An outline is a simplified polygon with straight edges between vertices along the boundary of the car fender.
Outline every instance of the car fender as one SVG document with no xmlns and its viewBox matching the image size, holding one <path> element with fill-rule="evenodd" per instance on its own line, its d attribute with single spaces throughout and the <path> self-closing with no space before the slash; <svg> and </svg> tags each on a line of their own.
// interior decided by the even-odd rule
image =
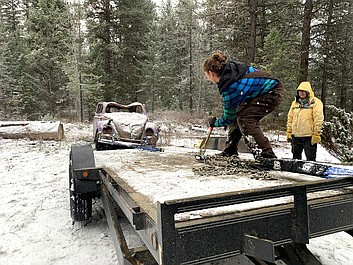
<svg viewBox="0 0 353 265">
<path fill-rule="evenodd" d="M 147 122 L 145 127 L 145 131 L 149 130 L 149 129 L 153 131 L 156 136 L 158 136 L 160 130 L 156 124 L 152 122 Z"/>
<path fill-rule="evenodd" d="M 114 124 L 111 119 L 106 118 L 98 121 L 97 120 L 97 124 L 96 133 L 102 133 L 103 129 L 108 127 L 112 128 L 113 134 L 117 134 L 117 130 Z"/>
</svg>

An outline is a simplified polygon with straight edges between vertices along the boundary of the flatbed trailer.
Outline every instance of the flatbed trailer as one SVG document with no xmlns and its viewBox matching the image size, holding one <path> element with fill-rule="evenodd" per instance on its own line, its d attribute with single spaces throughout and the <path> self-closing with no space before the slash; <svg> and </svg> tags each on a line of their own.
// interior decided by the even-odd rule
<svg viewBox="0 0 353 265">
<path fill-rule="evenodd" d="M 278 264 L 321 264 L 306 247 L 310 239 L 342 231 L 352 234 L 353 224 L 353 176 L 348 175 L 344 177 L 327 179 L 308 175 L 283 172 L 273 172 L 277 177 L 276 181 L 270 180 L 264 186 L 247 188 L 228 187 L 225 191 L 213 190 L 197 192 L 197 188 L 190 194 L 180 197 L 173 195 L 162 198 L 156 194 L 169 187 L 167 183 L 156 183 L 160 190 L 146 192 L 134 182 L 134 175 L 144 175 L 146 182 L 153 181 L 153 175 L 165 172 L 166 179 L 180 179 L 183 183 L 187 171 L 191 174 L 190 165 L 196 164 L 190 152 L 175 152 L 153 153 L 135 150 L 126 151 L 120 150 L 94 153 L 91 145 L 72 145 L 70 155 L 70 198 L 71 216 L 74 222 L 90 220 L 92 212 L 92 199 L 101 196 L 120 265 L 148 264 L 170 265 L 205 264 L 209 265 L 224 264 Z M 126 238 L 133 234 L 139 244 L 132 247 Z M 177 182 L 173 182 L 170 186 L 175 186 Z M 96 162 L 102 165 L 96 167 Z"/>
</svg>

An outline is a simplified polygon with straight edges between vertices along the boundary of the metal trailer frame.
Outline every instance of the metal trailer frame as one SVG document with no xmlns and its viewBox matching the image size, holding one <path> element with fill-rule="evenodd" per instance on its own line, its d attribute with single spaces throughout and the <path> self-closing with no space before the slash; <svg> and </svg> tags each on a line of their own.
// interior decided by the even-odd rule
<svg viewBox="0 0 353 265">
<path fill-rule="evenodd" d="M 346 231 L 351 234 L 353 227 L 353 189 L 353 176 L 312 182 L 263 188 L 247 191 L 234 192 L 167 201 L 157 204 L 157 219 L 142 210 L 137 201 L 135 201 L 127 184 L 107 168 L 97 169 L 102 183 L 101 188 L 105 210 L 120 264 L 128 265 L 143 264 L 175 265 L 180 264 L 240 264 L 235 262 L 243 253 L 254 264 L 274 264 L 279 257 L 291 247 L 296 251 L 302 251 L 303 258 L 298 262 L 298 256 L 292 260 L 287 256 L 288 264 L 320 264 L 304 246 L 309 243 L 308 239 L 342 231 Z M 174 219 L 176 214 L 205 209 L 258 201 L 283 197 L 292 195 L 293 203 L 279 205 L 199 219 L 178 222 Z M 117 216 L 113 208 L 112 203 L 116 203 L 145 245 L 138 249 L 129 249 L 127 244 Z M 308 194 L 321 191 L 343 189 L 347 191 L 342 194 L 308 200 Z M 97 168 L 88 167 L 87 169 L 96 172 Z M 80 172 L 85 169 L 80 168 Z"/>
</svg>

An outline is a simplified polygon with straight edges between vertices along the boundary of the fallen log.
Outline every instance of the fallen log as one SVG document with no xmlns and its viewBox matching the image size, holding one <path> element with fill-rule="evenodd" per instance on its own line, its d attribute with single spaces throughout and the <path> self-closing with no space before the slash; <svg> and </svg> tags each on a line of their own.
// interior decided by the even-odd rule
<svg viewBox="0 0 353 265">
<path fill-rule="evenodd" d="M 0 137 L 7 139 L 14 139 L 27 138 L 33 140 L 57 140 L 61 141 L 64 136 L 64 131 L 63 126 L 60 121 L 48 121 L 50 122 L 44 121 L 0 121 Z"/>
</svg>

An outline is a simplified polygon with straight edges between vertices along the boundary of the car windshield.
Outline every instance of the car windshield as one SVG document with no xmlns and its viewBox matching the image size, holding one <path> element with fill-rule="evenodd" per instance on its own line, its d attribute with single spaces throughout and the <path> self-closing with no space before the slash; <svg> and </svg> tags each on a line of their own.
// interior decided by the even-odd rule
<svg viewBox="0 0 353 265">
<path fill-rule="evenodd" d="M 143 113 L 141 106 L 131 106 L 127 107 L 112 105 L 108 105 L 106 108 L 106 113 L 122 112 L 139 113 Z"/>
</svg>

